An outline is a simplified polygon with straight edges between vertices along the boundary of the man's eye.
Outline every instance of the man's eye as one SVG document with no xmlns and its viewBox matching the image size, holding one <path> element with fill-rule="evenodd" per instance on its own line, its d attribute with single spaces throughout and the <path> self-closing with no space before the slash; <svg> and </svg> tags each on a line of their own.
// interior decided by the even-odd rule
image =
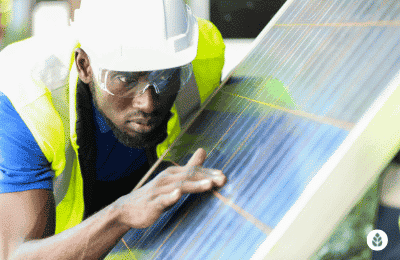
<svg viewBox="0 0 400 260">
<path fill-rule="evenodd" d="M 125 83 L 127 82 L 127 78 L 123 76 L 117 76 L 117 79 L 122 82 L 126 82 Z"/>
<path fill-rule="evenodd" d="M 121 76 L 117 76 L 117 79 L 122 82 L 125 83 L 130 83 L 135 82 L 135 79 L 120 75 Z"/>
</svg>

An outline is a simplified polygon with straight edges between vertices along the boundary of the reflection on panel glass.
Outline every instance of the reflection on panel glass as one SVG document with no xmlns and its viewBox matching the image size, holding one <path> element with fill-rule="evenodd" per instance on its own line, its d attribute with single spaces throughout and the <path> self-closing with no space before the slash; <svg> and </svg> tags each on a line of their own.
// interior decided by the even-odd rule
<svg viewBox="0 0 400 260">
<path fill-rule="evenodd" d="M 400 68 L 400 21 L 399 17 L 400 1 L 345 0 L 327 1 L 311 0 L 297 0 L 291 5 L 273 27 L 258 38 L 256 47 L 235 70 L 228 81 L 218 89 L 191 126 L 171 149 L 166 159 L 183 166 L 198 147 L 203 147 L 209 155 L 204 166 L 223 170 L 229 181 L 222 189 L 206 194 L 186 196 L 151 228 L 142 230 L 131 230 L 106 258 L 111 259 L 117 255 L 140 259 L 248 259 L 273 229 L 299 197 L 309 182 L 333 154 L 371 105 L 388 85 Z"/>
</svg>

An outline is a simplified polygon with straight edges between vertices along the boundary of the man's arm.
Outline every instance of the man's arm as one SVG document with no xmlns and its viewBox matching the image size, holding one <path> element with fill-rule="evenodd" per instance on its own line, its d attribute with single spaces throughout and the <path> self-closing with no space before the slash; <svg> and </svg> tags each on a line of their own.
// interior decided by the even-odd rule
<svg viewBox="0 0 400 260">
<path fill-rule="evenodd" d="M 2 249 L 6 249 L 2 253 L 1 259 L 78 259 L 84 256 L 88 259 L 97 259 L 107 252 L 129 228 L 117 222 L 117 211 L 115 206 L 111 205 L 94 215 L 75 227 L 53 236 L 55 229 L 55 206 L 52 192 L 47 190 L 31 190 L 22 192 L 3 194 L 0 195 L 0 203 L 4 210 L 0 210 L 0 245 Z"/>
<path fill-rule="evenodd" d="M 18 244 L 27 240 L 43 238 L 54 234 L 55 228 L 55 206 L 53 197 L 51 191 L 42 189 L 43 190 L 32 190 L 19 192 L 0 194 L 0 203 L 1 207 L 0 214 L 0 259 L 8 259 L 9 252 L 13 252 L 18 246 Z M 23 237 L 20 237 L 21 234 L 27 234 Z M 40 225 L 37 223 L 45 223 Z"/>
<path fill-rule="evenodd" d="M 1 260 L 10 259 L 97 259 L 106 254 L 130 228 L 143 228 L 152 225 L 160 216 L 166 208 L 177 202 L 183 193 L 194 193 L 207 191 L 215 187 L 222 187 L 227 180 L 221 171 L 206 169 L 201 167 L 206 157 L 205 151 L 199 148 L 185 167 L 171 167 L 162 172 L 158 176 L 141 188 L 122 197 L 96 214 L 87 219 L 80 224 L 59 234 L 50 236 L 55 231 L 55 207 L 52 192 L 44 190 L 32 190 L 23 192 L 0 194 L 0 246 L 4 250 L 0 256 Z"/>
</svg>

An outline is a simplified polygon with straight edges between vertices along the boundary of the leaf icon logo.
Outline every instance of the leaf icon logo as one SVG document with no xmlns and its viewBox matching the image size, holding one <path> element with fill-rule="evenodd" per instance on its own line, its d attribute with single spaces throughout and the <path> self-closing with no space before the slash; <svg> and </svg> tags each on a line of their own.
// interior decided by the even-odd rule
<svg viewBox="0 0 400 260">
<path fill-rule="evenodd" d="M 367 237 L 367 241 L 366 241 L 370 249 L 371 249 L 375 251 L 380 251 L 386 248 L 386 247 L 388 243 L 388 239 L 387 235 L 384 231 L 377 229 L 370 231 Z"/>
<path fill-rule="evenodd" d="M 376 247 L 382 246 L 382 239 L 380 235 L 378 234 L 380 233 L 376 233 L 376 234 L 373 238 L 372 244 Z"/>
</svg>

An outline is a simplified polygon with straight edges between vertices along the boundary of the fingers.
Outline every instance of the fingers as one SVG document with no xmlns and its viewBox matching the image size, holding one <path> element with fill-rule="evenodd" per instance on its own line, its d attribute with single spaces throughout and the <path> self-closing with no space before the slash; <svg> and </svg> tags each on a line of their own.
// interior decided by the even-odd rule
<svg viewBox="0 0 400 260">
<path fill-rule="evenodd" d="M 204 162 L 207 156 L 206 151 L 204 149 L 200 148 L 199 149 L 198 148 L 194 154 L 193 154 L 191 158 L 186 165 L 187 166 L 201 166 Z"/>
<path fill-rule="evenodd" d="M 191 178 L 189 179 L 185 178 L 185 174 L 183 173 L 177 175 L 171 176 L 173 179 L 168 180 L 168 184 L 164 181 L 164 185 L 160 186 L 158 190 L 158 194 L 166 194 L 178 188 L 181 193 L 198 193 L 208 191 L 215 187 L 222 187 L 226 182 L 226 178 L 223 174 L 204 177 L 204 176 L 196 178 Z"/>
<path fill-rule="evenodd" d="M 180 189 L 175 189 L 171 192 L 158 196 L 155 202 L 158 206 L 158 210 L 162 211 L 166 208 L 173 205 L 174 204 L 181 198 L 182 194 Z"/>
<path fill-rule="evenodd" d="M 181 183 L 185 181 L 194 181 L 192 182 L 200 181 L 206 179 L 210 179 L 214 186 L 222 187 L 226 182 L 226 178 L 223 174 L 221 170 L 212 169 L 206 168 L 199 166 L 186 166 L 184 167 L 177 167 L 168 171 L 164 172 L 163 174 L 159 176 L 157 186 L 167 186 L 173 183 L 178 184 L 176 183 Z"/>
<path fill-rule="evenodd" d="M 220 187 L 224 185 L 226 181 L 226 178 L 223 174 L 221 170 L 212 169 L 195 166 L 193 167 L 186 167 L 185 171 L 184 171 L 179 174 L 177 174 L 177 177 L 187 181 L 194 181 L 194 182 L 203 180 L 208 179 L 212 182 L 212 186 L 216 186 Z"/>
</svg>

